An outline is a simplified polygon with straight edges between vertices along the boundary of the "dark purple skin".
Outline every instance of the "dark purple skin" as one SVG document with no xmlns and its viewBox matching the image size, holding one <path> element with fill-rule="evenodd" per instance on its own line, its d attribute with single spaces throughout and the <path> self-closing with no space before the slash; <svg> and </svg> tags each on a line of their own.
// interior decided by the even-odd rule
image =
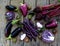
<svg viewBox="0 0 60 46">
<path fill-rule="evenodd" d="M 14 19 L 15 17 L 15 13 L 11 11 L 9 11 L 5 13 L 6 19 L 9 21 Z"/>
<path fill-rule="evenodd" d="M 39 13 L 35 15 L 35 20 L 42 20 L 43 18 L 42 14 L 40 13 Z"/>
<path fill-rule="evenodd" d="M 57 21 L 53 20 L 51 21 L 46 24 L 45 25 L 46 28 L 49 29 L 56 28 L 58 26 Z"/>
<path fill-rule="evenodd" d="M 12 5 L 8 5 L 4 7 L 6 8 L 6 9 L 10 11 L 15 11 L 15 9 L 18 9 L 14 6 Z"/>
<path fill-rule="evenodd" d="M 8 22 L 5 28 L 5 36 L 8 37 L 10 35 L 11 31 L 13 25 L 10 23 L 13 21 Z"/>
<path fill-rule="evenodd" d="M 28 29 L 30 28 L 27 28 L 24 24 L 24 29 L 26 30 L 26 34 L 27 32 L 31 37 L 32 38 L 33 38 L 35 42 L 36 40 L 36 36 Z"/>
<path fill-rule="evenodd" d="M 32 27 L 33 28 L 37 30 L 37 28 L 34 24 L 33 21 L 28 19 L 29 23 Z"/>
<path fill-rule="evenodd" d="M 34 14 L 35 13 L 40 13 L 41 11 L 40 7 L 39 6 L 33 9 Z"/>
<path fill-rule="evenodd" d="M 30 23 L 24 22 L 23 22 L 32 33 L 36 36 L 38 35 L 37 31 L 28 24 Z"/>
<path fill-rule="evenodd" d="M 11 37 L 14 38 L 23 30 L 19 27 L 16 28 L 16 30 L 15 28 L 11 34 Z"/>
<path fill-rule="evenodd" d="M 27 34 L 26 35 L 32 42 L 32 37 L 29 32 L 28 33 L 24 27 L 23 26 L 22 31 Z"/>
</svg>

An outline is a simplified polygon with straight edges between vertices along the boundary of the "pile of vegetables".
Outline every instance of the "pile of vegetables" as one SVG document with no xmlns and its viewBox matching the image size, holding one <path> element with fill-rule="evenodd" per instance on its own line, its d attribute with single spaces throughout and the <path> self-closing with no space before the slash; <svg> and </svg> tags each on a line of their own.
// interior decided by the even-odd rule
<svg viewBox="0 0 60 46">
<path fill-rule="evenodd" d="M 19 39 L 28 42 L 28 41 L 32 41 L 33 40 L 36 41 L 37 36 L 39 38 L 39 36 L 41 36 L 40 38 L 41 38 L 42 41 L 44 41 L 44 42 L 49 43 L 53 42 L 55 38 L 54 36 L 57 33 L 57 30 L 56 29 L 58 25 L 58 21 L 56 19 L 51 19 L 54 18 L 56 16 L 60 15 L 60 4 L 54 5 L 52 3 L 51 5 L 46 5 L 46 6 L 39 7 L 39 6 L 33 9 L 32 11 L 31 8 L 26 3 L 23 4 L 23 3 L 20 3 L 20 5 L 18 9 L 16 6 L 13 6 L 13 5 L 8 5 L 5 7 L 7 9 L 7 12 L 5 13 L 6 19 L 7 20 L 7 24 L 4 31 L 5 31 L 5 36 L 7 38 L 7 40 L 12 39 L 12 38 L 17 38 L 18 35 L 20 38 Z M 18 27 L 12 31 L 12 27 L 15 25 Z M 19 14 L 15 17 L 15 12 Z M 22 15 L 24 19 L 23 19 L 23 22 L 21 18 Z M 33 17 L 36 17 L 34 18 L 34 23 L 32 19 Z M 42 35 L 39 34 L 42 33 Z M 42 20 L 44 20 L 43 22 Z M 22 34 L 21 33 L 22 33 Z M 20 34 L 21 34 L 21 35 Z"/>
<path fill-rule="evenodd" d="M 33 10 L 34 14 L 35 12 L 36 14 L 35 20 L 39 20 L 43 19 L 47 21 L 48 18 L 48 20 L 54 18 L 55 16 L 59 16 L 60 14 L 60 4 L 54 4 L 56 5 L 50 4 L 50 5 L 42 6 L 44 7 L 39 7 L 39 6 L 34 9 Z"/>
</svg>

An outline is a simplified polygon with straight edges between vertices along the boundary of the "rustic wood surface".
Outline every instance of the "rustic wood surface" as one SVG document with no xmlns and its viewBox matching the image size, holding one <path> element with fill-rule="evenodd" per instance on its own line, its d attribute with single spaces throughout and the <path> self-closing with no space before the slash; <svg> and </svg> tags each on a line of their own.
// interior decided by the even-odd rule
<svg viewBox="0 0 60 46">
<path fill-rule="evenodd" d="M 53 43 L 49 44 L 43 42 L 37 38 L 37 41 L 36 42 L 32 41 L 33 42 L 26 43 L 22 41 L 21 41 L 18 39 L 17 43 L 13 43 L 12 40 L 6 40 L 5 36 L 4 35 L 4 29 L 6 25 L 5 12 L 6 12 L 5 7 L 5 6 L 10 4 L 14 5 L 18 7 L 20 4 L 19 3 L 24 1 L 22 0 L 0 0 L 0 46 L 60 46 L 60 22 L 59 24 L 57 30 L 58 28 L 58 32 L 55 37 L 55 41 Z M 47 0 L 25 0 L 25 1 L 28 5 L 32 6 L 32 8 L 36 7 L 36 5 L 42 6 L 50 4 L 54 4 L 57 3 L 57 0 L 49 0 L 51 1 Z M 14 26 L 13 28 L 15 28 Z"/>
</svg>

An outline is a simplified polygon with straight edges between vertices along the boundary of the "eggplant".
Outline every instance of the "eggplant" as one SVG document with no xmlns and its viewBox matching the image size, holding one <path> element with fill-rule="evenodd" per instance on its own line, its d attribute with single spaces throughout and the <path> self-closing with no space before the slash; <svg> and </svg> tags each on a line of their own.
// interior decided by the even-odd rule
<svg viewBox="0 0 60 46">
<path fill-rule="evenodd" d="M 13 24 L 12 26 L 11 22 L 13 21 L 9 21 L 6 26 L 5 29 L 5 36 L 8 37 L 10 35 Z"/>
<path fill-rule="evenodd" d="M 6 19 L 9 21 L 13 20 L 15 17 L 15 13 L 11 11 L 9 11 L 5 13 Z"/>
<path fill-rule="evenodd" d="M 45 30 L 42 34 L 42 39 L 45 43 L 49 43 L 53 42 L 55 38 L 53 34 L 53 33 L 48 30 Z"/>
<path fill-rule="evenodd" d="M 13 31 L 11 34 L 11 37 L 14 38 L 23 30 L 19 27 L 18 27 L 14 30 Z"/>
<path fill-rule="evenodd" d="M 21 12 L 24 17 L 26 16 L 28 12 L 28 8 L 26 4 L 21 4 L 21 6 L 19 8 Z"/>
<path fill-rule="evenodd" d="M 56 20 L 52 20 L 46 24 L 45 25 L 46 28 L 48 29 L 52 29 L 57 27 L 58 25 L 57 21 Z"/>
<path fill-rule="evenodd" d="M 18 8 L 17 7 L 12 5 L 9 5 L 5 6 L 6 9 L 10 11 L 14 11 Z"/>
</svg>

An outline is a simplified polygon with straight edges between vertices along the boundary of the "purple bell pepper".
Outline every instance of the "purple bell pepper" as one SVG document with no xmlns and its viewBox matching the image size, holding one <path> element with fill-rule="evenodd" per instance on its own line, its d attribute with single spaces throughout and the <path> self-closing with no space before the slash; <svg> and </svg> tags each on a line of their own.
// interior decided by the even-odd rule
<svg viewBox="0 0 60 46">
<path fill-rule="evenodd" d="M 48 29 L 52 29 L 57 27 L 58 25 L 57 21 L 53 20 L 51 21 L 46 24 L 45 25 L 46 28 Z"/>
<path fill-rule="evenodd" d="M 27 4 L 21 4 L 21 6 L 19 8 L 21 12 L 24 17 L 26 16 L 28 12 L 28 8 Z"/>
</svg>

